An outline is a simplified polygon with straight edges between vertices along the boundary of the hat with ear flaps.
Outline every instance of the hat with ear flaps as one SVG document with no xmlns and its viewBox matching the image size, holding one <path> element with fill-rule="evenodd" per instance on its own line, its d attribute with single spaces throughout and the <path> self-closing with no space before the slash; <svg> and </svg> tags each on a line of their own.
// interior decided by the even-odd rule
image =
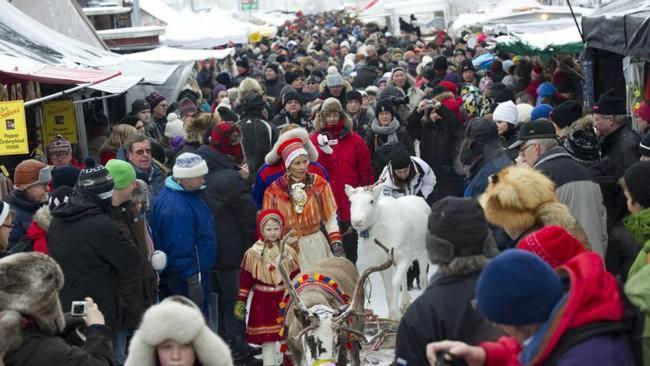
<svg viewBox="0 0 650 366">
<path fill-rule="evenodd" d="M 45 333 L 51 335 L 58 334 L 63 331 L 65 324 L 62 308 L 59 299 L 59 290 L 63 287 L 64 277 L 60 266 L 50 257 L 44 254 L 35 252 L 18 253 L 0 259 L 0 309 L 15 311 L 34 320 L 37 326 Z"/>
<path fill-rule="evenodd" d="M 174 341 L 179 343 L 192 345 L 193 349 L 200 364 L 206 366 L 225 366 L 233 364 L 231 353 L 226 343 L 209 329 L 200 310 L 187 298 L 180 296 L 172 296 L 167 298 L 160 303 L 149 308 L 143 316 L 142 322 L 131 340 L 128 357 L 124 366 L 152 366 L 157 364 L 157 346 L 166 341 Z"/>
<path fill-rule="evenodd" d="M 426 246 L 431 262 L 435 264 L 446 264 L 458 257 L 465 257 L 482 255 L 488 258 L 492 258 L 498 254 L 496 244 L 490 232 L 481 205 L 474 199 L 468 198 L 448 197 L 434 203 L 431 207 L 432 211 L 429 216 Z"/>
<path fill-rule="evenodd" d="M 314 162 L 318 160 L 318 152 L 309 138 L 308 132 L 303 128 L 294 128 L 280 135 L 274 146 L 266 156 L 264 161 L 269 165 L 273 165 L 283 160 L 281 148 L 291 140 L 298 139 L 302 141 L 302 147 L 306 150 L 309 161 Z"/>
<path fill-rule="evenodd" d="M 554 183 L 542 173 L 529 167 L 511 166 L 490 177 L 486 191 L 478 199 L 484 210 L 487 221 L 502 228 L 508 228 L 516 232 L 525 232 L 535 227 L 554 225 L 562 227 L 582 243 L 590 250 L 585 232 L 570 212 L 567 206 L 559 202 L 556 195 Z"/>
</svg>

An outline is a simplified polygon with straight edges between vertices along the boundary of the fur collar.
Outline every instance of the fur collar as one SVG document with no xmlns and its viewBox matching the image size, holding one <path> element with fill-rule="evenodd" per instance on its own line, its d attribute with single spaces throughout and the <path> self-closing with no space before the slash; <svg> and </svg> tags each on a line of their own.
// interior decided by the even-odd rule
<svg viewBox="0 0 650 366">
<path fill-rule="evenodd" d="M 35 214 L 33 219 L 34 219 L 39 226 L 46 231 L 48 230 L 50 224 L 52 219 L 52 215 L 48 205 L 45 205 L 40 208 Z"/>
</svg>

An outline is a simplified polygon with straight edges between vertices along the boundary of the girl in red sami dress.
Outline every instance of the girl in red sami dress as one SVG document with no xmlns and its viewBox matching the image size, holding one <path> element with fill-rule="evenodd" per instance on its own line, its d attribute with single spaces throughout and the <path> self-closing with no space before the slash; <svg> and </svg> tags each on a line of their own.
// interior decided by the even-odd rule
<svg viewBox="0 0 650 366">
<path fill-rule="evenodd" d="M 246 304 L 249 294 L 253 291 L 247 326 L 247 342 L 263 345 L 263 365 L 276 365 L 275 352 L 276 342 L 281 341 L 280 331 L 283 325 L 278 322 L 279 315 L 279 304 L 282 300 L 285 289 L 280 273 L 276 267 L 280 256 L 280 242 L 283 234 L 284 220 L 280 212 L 276 210 L 264 210 L 258 215 L 257 226 L 260 238 L 245 254 L 241 265 L 239 298 L 235 305 L 235 316 L 242 320 L 246 317 Z M 285 248 L 284 266 L 291 279 L 300 272 L 298 265 L 296 252 L 288 244 Z"/>
</svg>

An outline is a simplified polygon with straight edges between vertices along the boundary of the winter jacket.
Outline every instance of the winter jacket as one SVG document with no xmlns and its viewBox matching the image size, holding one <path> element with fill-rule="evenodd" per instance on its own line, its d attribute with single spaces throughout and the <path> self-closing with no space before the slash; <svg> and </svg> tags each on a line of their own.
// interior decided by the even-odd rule
<svg viewBox="0 0 650 366">
<path fill-rule="evenodd" d="M 543 83 L 546 81 L 544 80 L 531 80 L 527 87 L 525 88 L 525 92 L 533 97 L 534 100 L 537 100 L 538 96 L 537 92 L 537 88 Z"/>
<path fill-rule="evenodd" d="M 408 104 L 399 108 L 400 121 L 404 124 L 408 117 L 411 112 L 416 109 L 419 104 L 424 96 L 424 92 L 420 89 L 415 86 L 415 79 L 411 75 L 407 74 L 406 76 L 407 80 L 404 89 L 400 88 L 404 93 L 408 99 Z M 396 86 L 392 77 L 388 80 L 387 86 Z"/>
<path fill-rule="evenodd" d="M 86 330 L 86 340 L 82 348 L 69 345 L 62 337 L 47 335 L 38 329 L 31 326 L 23 330 L 23 341 L 18 349 L 6 354 L 4 358 L 4 366 L 40 366 L 44 365 L 87 366 L 109 366 L 114 365 L 110 329 L 102 325 L 93 325 Z"/>
<path fill-rule="evenodd" d="M 367 130 L 369 129 L 372 122 L 375 118 L 373 111 L 369 109 L 360 109 L 359 113 L 355 115 L 351 115 L 353 123 L 353 128 L 355 132 L 365 139 Z"/>
<path fill-rule="evenodd" d="M 396 365 L 427 365 L 426 348 L 428 343 L 450 339 L 472 344 L 477 344 L 483 341 L 495 341 L 502 333 L 492 326 L 475 308 L 472 304 L 475 297 L 475 290 L 480 272 L 471 273 L 463 275 L 449 275 L 439 271 L 431 279 L 431 283 L 427 288 L 407 309 L 401 320 L 398 328 L 395 351 Z"/>
<path fill-rule="evenodd" d="M 409 115 L 406 126 L 411 138 L 419 140 L 420 157 L 432 168 L 437 180 L 437 184 L 430 200 L 434 202 L 447 196 L 463 196 L 463 178 L 458 160 L 458 156 L 464 136 L 464 129 L 450 110 L 443 106 L 438 111 L 442 119 L 432 122 L 428 116 L 416 109 Z"/>
<path fill-rule="evenodd" d="M 163 273 L 172 276 L 185 280 L 197 273 L 211 270 L 215 262 L 217 250 L 217 241 L 213 213 L 198 191 L 189 192 L 184 190 L 182 186 L 175 182 L 172 177 L 168 177 L 165 182 L 165 186 L 157 199 L 153 212 L 151 224 L 156 248 L 166 253 L 168 258 L 167 265 Z"/>
<path fill-rule="evenodd" d="M 374 71 L 372 67 L 366 65 L 362 65 L 357 71 L 357 73 L 352 82 L 352 86 L 356 89 L 364 89 L 369 86 L 374 85 L 375 81 L 379 78 L 379 75 Z"/>
<path fill-rule="evenodd" d="M 266 155 L 272 148 L 278 136 L 278 131 L 273 125 L 261 119 L 253 117 L 243 116 L 238 123 L 241 135 L 241 143 L 245 159 L 250 171 L 255 173 L 264 163 L 264 159 Z"/>
<path fill-rule="evenodd" d="M 470 167 L 468 176 L 465 180 L 465 184 L 464 197 L 476 198 L 486 190 L 488 183 L 488 179 L 490 176 L 499 172 L 504 168 L 513 164 L 512 161 L 505 151 L 500 149 L 497 151 L 492 152 L 488 155 L 484 155 Z"/>
<path fill-rule="evenodd" d="M 33 242 L 33 251 L 48 254 L 47 243 L 47 231 L 51 222 L 52 216 L 48 206 L 43 206 L 35 213 L 34 218 L 27 231 L 27 237 Z"/>
<path fill-rule="evenodd" d="M 302 109 L 298 115 L 294 118 L 288 113 L 283 109 L 272 119 L 271 124 L 279 130 L 283 128 L 289 124 L 296 124 L 310 131 L 312 129 L 310 124 L 309 117 Z"/>
<path fill-rule="evenodd" d="M 286 170 L 282 162 L 271 165 L 265 163 L 258 171 L 256 175 L 252 193 L 253 199 L 259 210 L 262 208 L 263 198 L 265 190 L 276 180 L 285 174 Z M 330 178 L 328 173 L 324 167 L 318 162 L 310 162 L 308 168 L 308 173 L 318 175 L 330 182 Z"/>
<path fill-rule="evenodd" d="M 579 329 L 584 326 L 599 323 L 620 323 L 623 316 L 623 301 L 615 278 L 609 273 L 605 271 L 602 259 L 595 253 L 588 252 L 575 257 L 557 270 L 560 276 L 566 279 L 567 287 L 565 294 L 555 307 L 546 323 L 532 336 L 524 348 L 513 337 L 502 337 L 496 342 L 485 342 L 480 345 L 486 352 L 485 366 L 546 365 L 549 360 L 558 357 L 557 366 L 588 365 L 610 366 L 627 365 L 634 365 L 633 355 L 625 334 L 620 332 L 598 334 L 574 345 L 561 355 L 553 354 L 567 340 L 562 338 L 570 330 Z"/>
<path fill-rule="evenodd" d="M 120 304 L 122 308 L 120 323 L 120 329 L 133 329 L 137 328 L 146 309 L 156 303 L 157 293 L 157 276 L 150 262 L 151 254 L 151 249 L 147 243 L 146 234 L 147 227 L 143 216 L 136 212 L 134 207 L 127 203 L 121 207 L 112 207 L 110 211 L 110 215 L 116 223 L 124 235 L 132 240 L 145 260 L 144 264 L 141 271 L 119 272 L 119 288 Z"/>
<path fill-rule="evenodd" d="M 8 202 L 16 213 L 12 223 L 13 227 L 10 233 L 8 241 L 8 249 L 20 241 L 26 234 L 36 212 L 43 204 L 30 201 L 17 191 L 12 191 L 9 196 Z"/>
<path fill-rule="evenodd" d="M 148 200 L 151 206 L 155 203 L 157 197 L 163 188 L 166 176 L 166 173 L 161 164 L 154 160 L 152 160 L 152 165 L 151 170 L 149 174 L 132 164 L 136 173 L 137 178 L 141 179 L 147 183 L 149 189 L 148 192 Z M 118 156 L 117 158 L 125 161 L 129 161 L 128 160 L 125 155 L 121 156 L 118 152 Z M 123 149 L 120 151 L 124 151 Z"/>
<path fill-rule="evenodd" d="M 65 277 L 65 283 L 59 295 L 61 302 L 65 308 L 74 301 L 90 297 L 97 303 L 106 320 L 106 324 L 114 332 L 118 332 L 121 313 L 119 302 L 119 272 L 140 272 L 145 259 L 131 238 L 124 235 L 115 221 L 107 214 L 108 208 L 95 197 L 78 192 L 71 196 L 68 202 L 61 205 L 52 212 L 53 217 L 48 230 L 48 252 L 60 265 Z"/>
<path fill-rule="evenodd" d="M 542 154 L 535 163 L 533 168 L 538 169 L 552 180 L 555 184 L 558 200 L 567 206 L 587 235 L 591 248 L 604 259 L 607 251 L 607 213 L 603 204 L 603 198 L 599 185 L 592 180 L 589 170 L 578 163 L 571 156 L 563 147 L 556 146 Z"/>
<path fill-rule="evenodd" d="M 384 168 L 380 176 L 385 177 L 384 186 L 380 197 L 390 197 L 397 198 L 409 195 L 416 195 L 427 199 L 428 197 L 434 189 L 436 182 L 436 177 L 431 168 L 424 161 L 417 157 L 411 155 L 411 167 L 415 172 L 412 179 L 411 179 L 406 187 L 397 186 L 394 181 L 394 176 L 392 167 L 390 163 Z"/>
<path fill-rule="evenodd" d="M 365 140 L 371 154 L 371 160 L 373 163 L 373 168 L 377 175 L 382 171 L 390 159 L 386 154 L 381 147 L 389 143 L 388 140 L 389 135 L 377 133 L 372 130 L 370 127 L 366 133 Z M 414 156 L 415 154 L 414 145 L 412 140 L 404 126 L 400 126 L 396 132 L 398 141 L 404 147 L 410 156 Z M 400 124 L 394 119 L 392 123 Z M 377 123 L 375 119 L 372 124 Z M 388 150 L 392 152 L 393 148 Z"/>
<path fill-rule="evenodd" d="M 331 97 L 337 98 L 343 107 L 346 105 L 345 101 L 345 97 L 348 92 L 353 90 L 352 85 L 348 82 L 344 80 L 343 90 L 342 90 L 341 94 L 337 97 L 332 96 L 332 95 L 328 87 L 327 88 L 326 80 L 323 80 L 319 86 L 319 90 L 320 94 L 319 99 L 324 100 Z"/>
<path fill-rule="evenodd" d="M 445 107 L 454 114 L 454 115 L 461 125 L 465 122 L 465 117 L 464 119 L 461 112 L 461 108 L 464 104 L 462 97 L 456 97 L 453 93 L 449 92 L 444 92 L 434 97 L 434 99 L 438 101 Z"/>
<path fill-rule="evenodd" d="M 337 136 L 329 136 L 329 140 L 338 139 L 337 144 L 329 146 L 334 150 L 331 154 L 325 153 L 318 145 L 318 134 L 328 134 L 328 130 L 324 129 L 325 122 L 322 118 L 323 111 L 333 107 L 324 102 L 321 106 L 322 110 L 314 122 L 315 132 L 309 137 L 319 153 L 318 161 L 330 175 L 330 183 L 337 205 L 337 217 L 340 222 L 350 222 L 350 203 L 345 192 L 345 184 L 356 187 L 374 184 L 374 175 L 368 147 L 364 141 L 359 135 L 352 131 L 352 121 L 346 114 L 344 118 L 344 126 Z"/>
<path fill-rule="evenodd" d="M 600 148 L 601 157 L 609 157 L 617 167 L 621 175 L 623 174 L 628 167 L 640 160 L 640 153 L 639 148 L 640 138 L 638 133 L 630 127 L 629 123 L 620 127 L 615 131 L 601 139 Z"/>
<path fill-rule="evenodd" d="M 201 192 L 204 200 L 210 208 L 214 217 L 214 226 L 216 230 L 216 237 L 218 241 L 216 270 L 225 270 L 239 268 L 245 252 L 254 241 L 256 214 L 257 209 L 245 183 L 232 160 L 223 154 L 208 146 L 204 145 L 197 152 L 207 163 L 209 172 L 205 179 L 207 188 Z"/>
<path fill-rule="evenodd" d="M 159 142 L 163 141 L 164 134 L 164 130 L 161 131 L 157 124 L 152 121 L 144 124 L 146 137 L 147 136 Z"/>
<path fill-rule="evenodd" d="M 286 84 L 285 83 L 285 82 L 277 78 L 273 80 L 265 80 L 261 83 L 264 87 L 265 88 L 267 93 L 265 94 L 276 99 L 280 98 L 281 91 Z"/>
<path fill-rule="evenodd" d="M 501 142 L 502 147 L 508 154 L 513 161 L 517 159 L 519 153 L 519 149 L 509 149 L 509 145 L 510 146 L 518 140 L 518 135 L 519 129 L 521 125 L 514 125 L 510 124 L 508 129 L 503 135 L 499 135 Z"/>
</svg>

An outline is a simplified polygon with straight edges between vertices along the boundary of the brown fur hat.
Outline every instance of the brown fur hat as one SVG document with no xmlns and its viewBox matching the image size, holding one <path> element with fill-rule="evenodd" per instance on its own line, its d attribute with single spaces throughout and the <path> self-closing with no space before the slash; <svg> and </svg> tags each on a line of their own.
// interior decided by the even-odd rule
<svg viewBox="0 0 650 366">
<path fill-rule="evenodd" d="M 354 126 L 352 120 L 347 113 L 344 112 L 341 104 L 338 99 L 331 97 L 325 100 L 322 104 L 321 107 L 314 120 L 314 127 L 317 132 L 323 129 L 325 125 L 325 115 L 329 112 L 334 111 L 339 113 L 345 120 L 345 126 L 350 132 Z"/>
<path fill-rule="evenodd" d="M 255 93 L 261 95 L 265 94 L 262 87 L 256 79 L 252 78 L 246 78 L 239 83 L 238 92 L 238 96 L 237 100 L 239 104 L 243 103 L 246 96 L 252 93 Z"/>
<path fill-rule="evenodd" d="M 213 115 L 212 113 L 200 113 L 188 119 L 184 127 L 186 132 L 185 142 L 197 142 L 203 145 L 203 136 L 206 130 L 218 122 L 218 114 Z"/>
<path fill-rule="evenodd" d="M 516 166 L 511 166 L 492 176 L 484 194 L 480 196 L 479 201 L 484 209 L 487 220 L 491 223 L 500 227 L 508 228 L 514 231 L 526 231 L 536 226 L 556 225 L 564 228 L 588 247 L 588 241 L 583 230 L 571 214 L 567 206 L 558 202 L 553 182 L 542 173 L 532 168 Z"/>
<path fill-rule="evenodd" d="M 64 277 L 60 266 L 50 257 L 44 254 L 35 252 L 18 253 L 0 259 L 0 309 L 7 310 L 12 310 L 29 317 L 35 321 L 41 330 L 47 334 L 58 334 L 63 330 L 65 325 L 62 308 L 59 299 L 59 290 L 63 287 Z"/>
</svg>

